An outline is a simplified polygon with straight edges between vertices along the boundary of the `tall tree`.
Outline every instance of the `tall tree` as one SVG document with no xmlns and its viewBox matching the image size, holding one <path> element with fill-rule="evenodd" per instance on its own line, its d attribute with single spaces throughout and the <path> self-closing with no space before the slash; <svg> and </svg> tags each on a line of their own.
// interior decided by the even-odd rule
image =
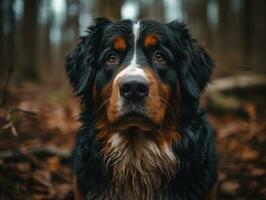
<svg viewBox="0 0 266 200">
<path fill-rule="evenodd" d="M 11 1 L 5 1 L 1 2 L 1 3 L 0 26 L 2 30 L 0 34 L 0 50 L 1 48 L 0 55 L 1 53 L 0 61 L 1 68 L 0 71 L 3 76 L 4 81 L 5 79 L 5 75 L 7 75 L 7 69 L 11 67 L 13 68 L 15 59 L 14 60 L 15 42 L 15 25 L 16 27 L 15 14 L 13 8 L 14 0 L 9 0 Z"/>
<path fill-rule="evenodd" d="M 252 31 L 254 27 L 252 27 L 254 15 L 253 10 L 254 1 L 246 0 L 244 0 L 243 3 L 242 14 L 243 40 L 243 49 L 244 67 L 247 71 L 248 70 L 251 68 L 251 64 L 252 48 L 253 31 Z"/>
<path fill-rule="evenodd" d="M 38 2 L 40 1 L 34 0 L 28 0 L 24 1 L 24 14 L 22 26 L 23 34 L 23 43 L 24 51 L 23 49 L 24 59 L 22 73 L 25 77 L 32 80 L 36 80 L 38 79 L 37 58 L 36 54 L 37 48 L 37 29 L 38 7 Z"/>
<path fill-rule="evenodd" d="M 121 19 L 121 8 L 123 0 L 115 0 L 117 1 L 109 0 L 98 0 L 96 1 L 98 12 L 98 16 L 103 17 L 107 17 L 113 20 L 117 20 Z"/>
</svg>

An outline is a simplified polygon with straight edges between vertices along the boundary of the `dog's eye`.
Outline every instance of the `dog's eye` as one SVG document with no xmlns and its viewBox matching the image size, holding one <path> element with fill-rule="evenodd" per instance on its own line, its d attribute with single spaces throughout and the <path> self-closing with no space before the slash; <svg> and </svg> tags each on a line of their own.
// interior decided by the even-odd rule
<svg viewBox="0 0 266 200">
<path fill-rule="evenodd" d="M 117 64 L 119 61 L 118 55 L 114 53 L 111 53 L 107 58 L 107 62 L 106 60 L 107 64 Z"/>
<path fill-rule="evenodd" d="M 154 58 L 154 62 L 160 64 L 164 64 L 165 63 L 165 59 L 163 55 L 163 54 L 158 52 L 158 53 L 155 54 Z"/>
</svg>

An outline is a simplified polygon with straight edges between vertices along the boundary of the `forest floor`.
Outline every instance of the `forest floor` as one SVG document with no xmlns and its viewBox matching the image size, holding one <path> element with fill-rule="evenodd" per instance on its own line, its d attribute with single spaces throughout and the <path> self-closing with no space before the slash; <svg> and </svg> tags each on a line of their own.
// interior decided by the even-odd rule
<svg viewBox="0 0 266 200">
<path fill-rule="evenodd" d="M 70 98 L 69 100 L 51 101 L 44 100 L 38 89 L 29 90 L 24 88 L 11 90 L 8 95 L 8 111 L 0 106 L 0 200 L 31 199 L 41 200 L 46 199 L 66 200 L 73 199 L 72 180 L 69 158 L 75 139 L 76 132 L 80 125 L 78 121 L 79 107 L 77 101 Z M 266 111 L 266 100 L 265 87 L 256 91 L 234 92 L 241 101 L 241 106 L 236 110 L 225 110 L 211 106 L 207 97 L 203 101 L 203 105 L 209 110 L 209 119 L 215 130 L 216 141 L 220 157 L 219 179 L 218 186 L 218 199 L 235 200 L 241 200 L 248 199 L 255 200 L 266 199 Z"/>
</svg>

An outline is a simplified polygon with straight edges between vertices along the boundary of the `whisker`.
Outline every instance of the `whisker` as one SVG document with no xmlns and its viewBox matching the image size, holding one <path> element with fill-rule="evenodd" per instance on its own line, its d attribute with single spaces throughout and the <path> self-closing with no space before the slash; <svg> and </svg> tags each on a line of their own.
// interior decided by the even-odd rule
<svg viewBox="0 0 266 200">
<path fill-rule="evenodd" d="M 107 98 L 109 99 L 104 100 L 100 106 L 99 106 L 95 112 L 91 122 L 93 124 L 98 120 L 102 118 L 104 115 L 99 115 L 99 114 L 107 103 L 109 103 L 111 98 Z"/>
<path fill-rule="evenodd" d="M 171 113 L 171 112 L 168 107 L 165 106 L 167 105 L 161 104 L 160 105 L 164 106 L 165 109 L 170 113 L 170 117 L 169 120 L 165 120 L 165 122 L 167 126 L 164 128 L 168 129 L 169 126 L 169 131 L 171 129 L 171 127 L 170 129 L 171 125 L 175 124 L 176 121 L 174 117 Z"/>
<path fill-rule="evenodd" d="M 104 100 L 102 104 L 100 105 L 96 111 L 96 113 L 100 111 L 103 107 L 105 105 L 110 102 L 110 98 L 109 98 L 105 100 Z"/>
<path fill-rule="evenodd" d="M 160 103 L 161 105 L 165 107 L 165 108 L 170 114 L 173 121 L 174 122 L 176 122 L 176 116 L 174 111 L 172 107 L 164 98 L 160 97 L 161 102 Z"/>
</svg>

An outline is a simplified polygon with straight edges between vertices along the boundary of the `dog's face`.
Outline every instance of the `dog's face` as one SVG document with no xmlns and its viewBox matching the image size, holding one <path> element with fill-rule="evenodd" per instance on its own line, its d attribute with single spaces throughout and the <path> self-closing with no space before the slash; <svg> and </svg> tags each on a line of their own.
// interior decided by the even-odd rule
<svg viewBox="0 0 266 200">
<path fill-rule="evenodd" d="M 152 194 L 150 187 L 157 188 L 160 184 L 160 180 L 155 177 L 159 174 L 168 179 L 174 175 L 179 161 L 172 147 L 182 139 L 182 133 L 178 132 L 196 112 L 200 95 L 210 77 L 213 66 L 212 61 L 203 48 L 199 46 L 196 40 L 192 39 L 185 25 L 177 22 L 165 24 L 150 20 L 133 21 L 127 20 L 112 22 L 106 19 L 101 18 L 96 20 L 95 25 L 89 27 L 88 35 L 81 38 L 79 43 L 72 53 L 68 56 L 66 68 L 70 81 L 77 95 L 82 97 L 85 107 L 86 117 L 84 123 L 93 123 L 97 130 L 96 139 L 103 142 L 102 152 L 107 165 L 113 162 L 113 176 L 120 182 L 120 186 L 128 188 L 132 186 L 124 186 L 125 181 L 140 186 L 132 188 L 131 192 L 138 188 L 140 193 L 142 187 L 151 192 L 145 196 Z M 135 196 L 137 199 L 144 196 Z M 131 181 L 124 180 L 129 178 Z"/>
<path fill-rule="evenodd" d="M 144 20 L 136 22 L 129 20 L 123 20 L 114 22 L 101 18 L 96 20 L 96 24 L 90 27 L 87 36 L 82 37 L 76 48 L 68 58 L 66 67 L 68 75 L 76 93 L 83 97 L 87 106 L 94 107 L 94 112 L 105 110 L 107 115 L 107 119 L 109 123 L 118 128 L 124 129 L 134 126 L 140 126 L 148 129 L 161 126 L 165 118 L 166 109 L 173 114 L 175 119 L 189 110 L 191 111 L 194 103 L 198 101 L 201 92 L 209 79 L 213 66 L 213 64 L 206 51 L 197 44 L 196 40 L 192 39 L 185 25 L 177 22 L 173 22 L 169 24 L 162 24 L 158 22 L 150 20 Z"/>
<path fill-rule="evenodd" d="M 183 24 L 176 22 L 165 24 L 150 20 L 135 21 L 125 20 L 114 22 L 101 18 L 97 20 L 95 25 L 91 26 L 88 31 L 88 36 L 82 37 L 79 44 L 68 58 L 66 67 L 71 82 L 77 94 L 83 96 L 87 107 L 91 107 L 91 111 L 96 115 L 100 113 L 107 118 L 103 120 L 117 130 L 125 130 L 132 127 L 137 127 L 144 130 L 149 130 L 159 128 L 164 125 L 166 120 L 176 125 L 179 119 L 184 115 L 193 115 L 193 107 L 197 102 L 201 93 L 207 82 L 211 73 L 213 65 L 211 60 L 203 48 L 198 45 L 196 40 L 192 39 L 186 28 Z"/>
<path fill-rule="evenodd" d="M 110 24 L 105 30 L 100 41 L 99 46 L 100 51 L 96 63 L 98 69 L 96 73 L 93 88 L 93 96 L 96 108 L 103 106 L 107 114 L 107 119 L 110 124 L 119 131 L 122 131 L 132 127 L 137 127 L 144 130 L 153 129 L 162 125 L 165 118 L 166 109 L 179 109 L 180 91 L 178 78 L 174 65 L 174 51 L 171 51 L 172 47 L 164 25 L 151 21 L 134 22 L 130 21 L 120 21 Z M 176 100 L 169 105 L 171 99 Z M 176 115 L 178 112 L 173 111 Z"/>
</svg>

